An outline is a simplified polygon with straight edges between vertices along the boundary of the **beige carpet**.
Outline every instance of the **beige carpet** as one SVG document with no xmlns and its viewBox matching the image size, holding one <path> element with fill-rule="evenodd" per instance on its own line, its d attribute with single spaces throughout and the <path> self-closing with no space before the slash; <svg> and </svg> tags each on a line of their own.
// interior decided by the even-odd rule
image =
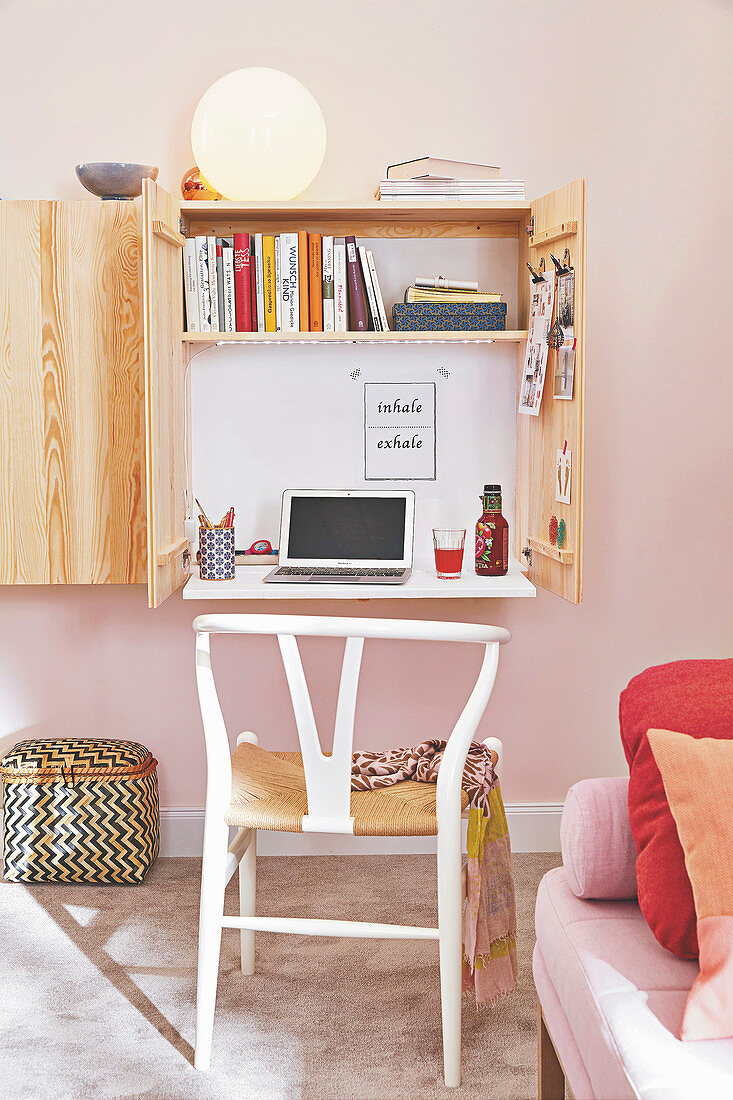
<svg viewBox="0 0 733 1100">
<path fill-rule="evenodd" d="M 142 888 L 0 886 L 0 945 L 3 967 L 0 1007 L 0 1096 L 5 1100 L 51 1100 L 55 1098 L 121 1098 L 276 1100 L 387 1100 L 478 1097 L 488 1100 L 528 1099 L 536 1095 L 535 1003 L 531 972 L 534 896 L 542 874 L 560 861 L 557 855 L 517 855 L 514 860 L 519 912 L 520 990 L 500 1005 L 479 1015 L 469 1002 L 463 1008 L 463 1087 L 451 1091 L 442 1086 L 438 956 L 435 942 L 335 940 L 268 934 L 258 935 L 258 974 L 244 979 L 237 969 L 237 932 L 224 932 L 211 1072 L 199 1074 L 192 1067 L 199 864 L 194 859 L 159 860 Z M 435 921 L 435 862 L 429 856 L 358 857 L 272 858 L 259 860 L 258 909 L 260 913 L 296 913 L 421 924 Z M 227 900 L 234 913 L 237 896 L 232 882 Z"/>
</svg>

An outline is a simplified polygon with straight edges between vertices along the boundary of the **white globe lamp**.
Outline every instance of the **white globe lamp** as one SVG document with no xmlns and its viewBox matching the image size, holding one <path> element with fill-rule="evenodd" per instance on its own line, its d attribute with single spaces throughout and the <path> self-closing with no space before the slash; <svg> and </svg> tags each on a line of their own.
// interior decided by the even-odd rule
<svg viewBox="0 0 733 1100">
<path fill-rule="evenodd" d="M 313 181 L 321 166 L 326 150 L 326 127 L 323 114 L 316 100 L 307 88 L 292 76 L 276 69 L 252 67 L 231 72 L 210 86 L 197 105 L 191 126 L 191 140 L 195 160 L 201 174 L 212 187 L 228 199 L 250 201 L 286 201 L 298 195 Z"/>
</svg>

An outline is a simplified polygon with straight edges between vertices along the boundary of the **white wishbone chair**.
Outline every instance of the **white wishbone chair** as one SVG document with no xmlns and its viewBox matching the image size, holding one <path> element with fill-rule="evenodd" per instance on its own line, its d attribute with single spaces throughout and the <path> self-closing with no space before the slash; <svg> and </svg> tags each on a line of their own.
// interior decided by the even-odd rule
<svg viewBox="0 0 733 1100">
<path fill-rule="evenodd" d="M 255 931 L 351 937 L 438 939 L 439 949 L 445 1085 L 460 1085 L 462 953 L 461 821 L 464 798 L 461 785 L 466 756 L 493 689 L 498 663 L 499 645 L 511 640 L 508 630 L 487 625 L 420 621 L 233 614 L 212 614 L 195 618 L 197 686 L 204 729 L 208 767 L 199 933 L 195 1068 L 209 1069 L 222 928 L 240 928 L 242 974 L 254 974 Z M 418 927 L 341 920 L 255 916 L 256 828 L 372 835 L 437 835 L 438 927 Z M 475 685 L 449 737 L 436 785 L 406 782 L 391 788 L 352 794 L 350 786 L 356 700 L 363 645 L 365 638 L 477 643 L 484 646 L 483 662 Z M 277 635 L 290 692 L 302 756 L 293 764 L 294 754 L 262 752 L 253 733 L 241 733 L 232 756 L 211 666 L 210 639 L 211 634 Z M 331 755 L 322 753 L 297 642 L 297 636 L 333 636 L 346 638 Z M 224 916 L 224 889 L 239 866 L 240 915 Z M 280 771 L 273 793 L 263 779 L 262 761 Z M 383 808 L 388 822 L 375 829 L 375 804 Z M 501 741 L 491 738 L 484 743 L 501 755 Z M 241 826 L 229 845 L 229 824 Z M 289 804 L 278 818 L 278 796 Z"/>
</svg>

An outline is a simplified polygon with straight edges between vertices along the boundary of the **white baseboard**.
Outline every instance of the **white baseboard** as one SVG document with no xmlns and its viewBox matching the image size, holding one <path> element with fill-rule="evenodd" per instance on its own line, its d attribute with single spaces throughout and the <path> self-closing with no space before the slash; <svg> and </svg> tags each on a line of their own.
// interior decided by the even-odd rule
<svg viewBox="0 0 733 1100">
<path fill-rule="evenodd" d="M 400 838 L 360 837 L 326 834 L 295 834 L 271 832 L 261 832 L 258 839 L 258 852 L 262 855 L 394 854 L 431 853 L 435 851 L 435 839 L 430 837 Z M 563 804 L 559 802 L 534 802 L 530 803 L 507 803 L 506 807 L 513 852 L 560 852 L 560 821 Z M 160 810 L 161 828 L 161 856 L 200 856 L 202 850 L 204 810 L 196 808 L 164 808 Z"/>
</svg>

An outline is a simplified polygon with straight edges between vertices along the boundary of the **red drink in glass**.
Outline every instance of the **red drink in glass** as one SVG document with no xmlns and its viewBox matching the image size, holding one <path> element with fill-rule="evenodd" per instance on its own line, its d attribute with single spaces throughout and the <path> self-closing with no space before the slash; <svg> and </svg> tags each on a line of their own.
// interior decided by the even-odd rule
<svg viewBox="0 0 733 1100">
<path fill-rule="evenodd" d="M 456 579 L 460 578 L 462 566 L 465 534 L 465 529 L 434 528 L 433 532 L 436 573 L 439 579 Z"/>
</svg>

